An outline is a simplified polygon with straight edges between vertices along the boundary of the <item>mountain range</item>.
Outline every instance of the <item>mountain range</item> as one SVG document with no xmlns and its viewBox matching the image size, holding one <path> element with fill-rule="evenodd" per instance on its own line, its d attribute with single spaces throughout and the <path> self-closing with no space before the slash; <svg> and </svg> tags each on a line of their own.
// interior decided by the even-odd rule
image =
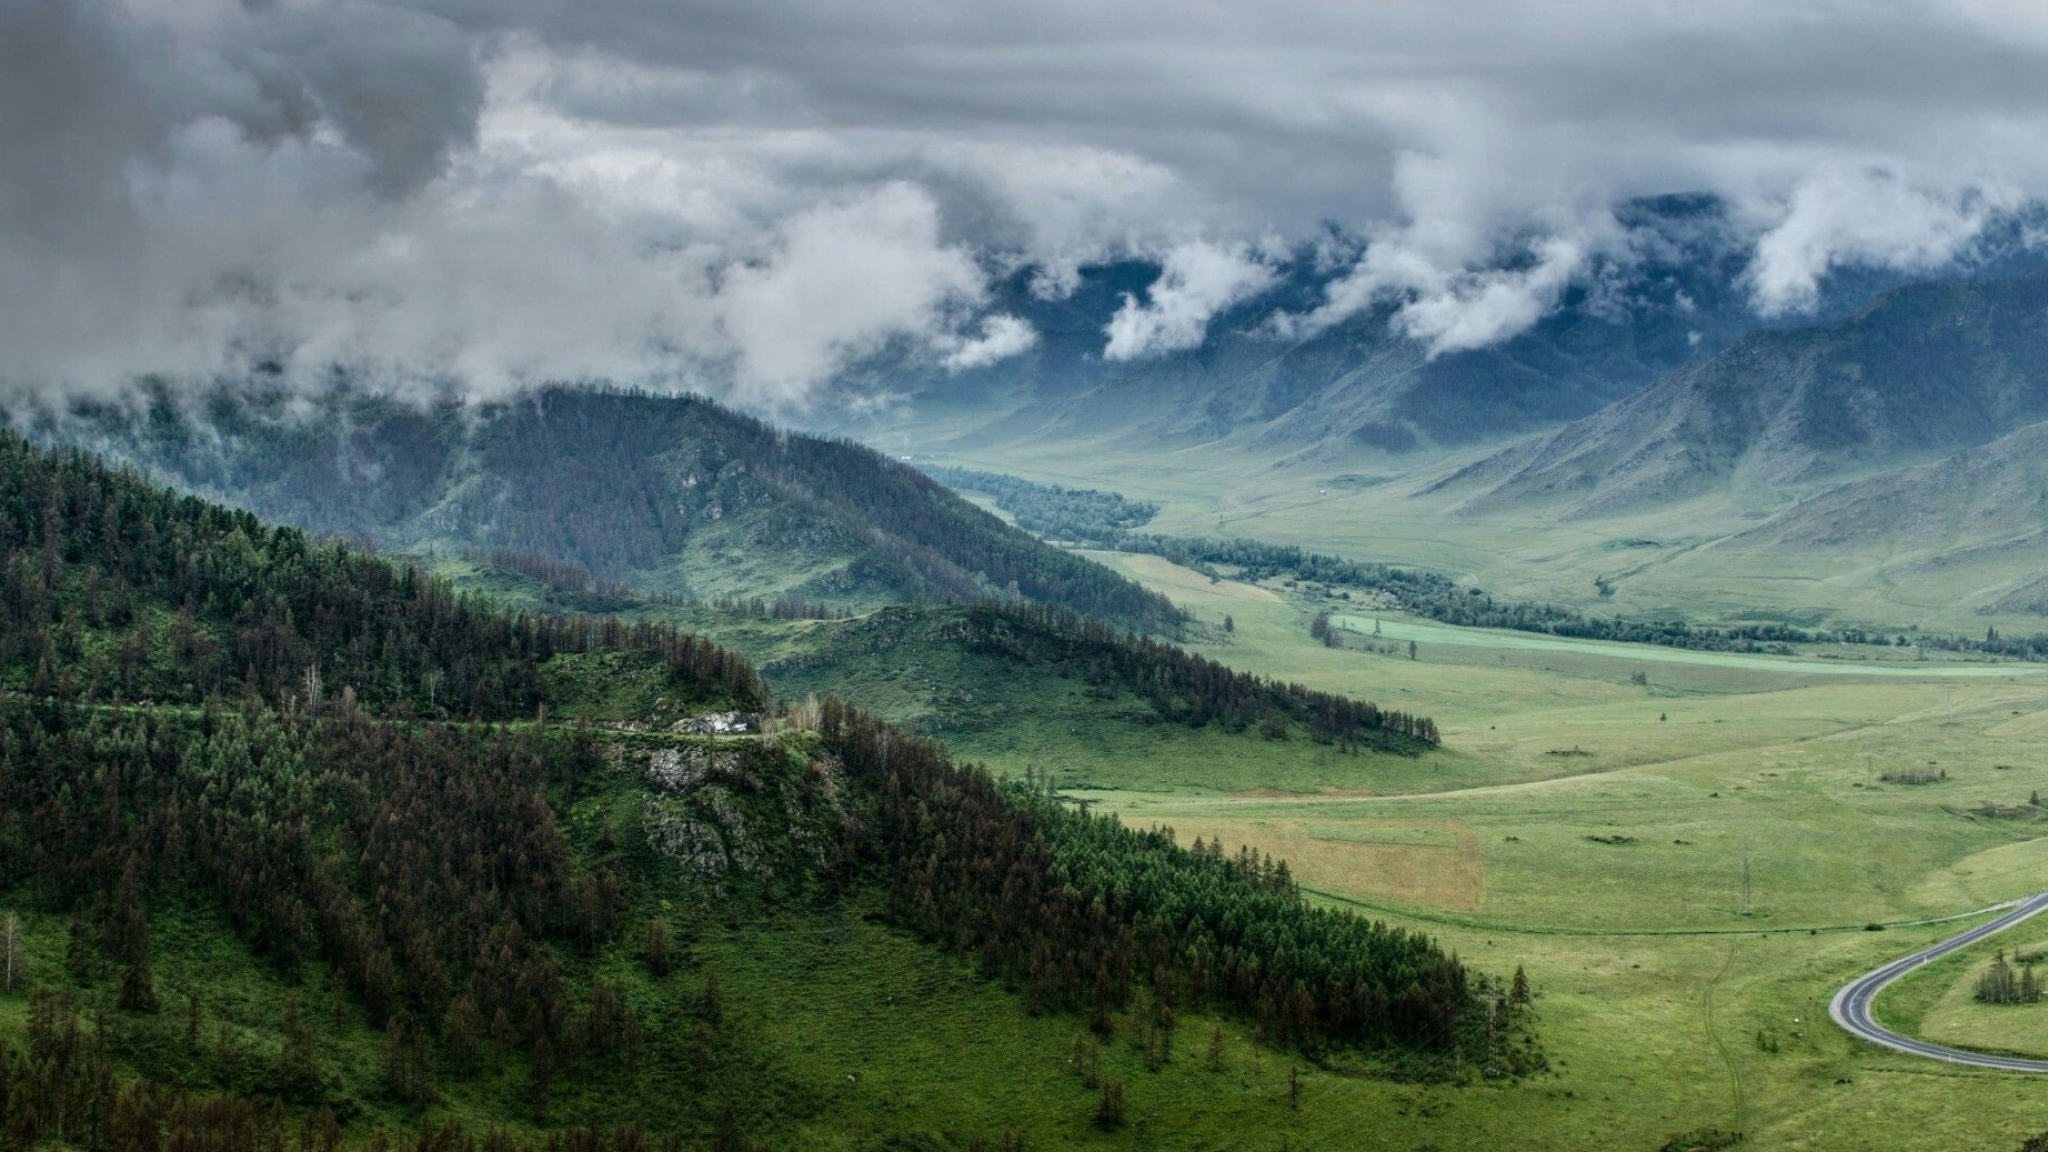
<svg viewBox="0 0 2048 1152">
<path fill-rule="evenodd" d="M 856 436 L 889 449 L 971 455 L 994 444 L 1094 442 L 1220 444 L 1267 456 L 1302 452 L 1321 458 L 1372 450 L 1394 456 L 1496 441 L 1594 414 L 1757 333 L 1801 328 L 1854 315 L 1881 293 L 1914 282 L 1908 271 L 1850 266 L 1830 273 L 1810 311 L 1772 318 L 1757 314 L 1747 276 L 1752 251 L 1736 240 L 1727 205 L 1705 196 L 1663 196 L 1631 202 L 1617 214 L 1631 242 L 1629 259 L 1598 261 L 1525 331 L 1486 346 L 1434 352 L 1397 323 L 1398 301 L 1383 301 L 1324 326 L 1281 323 L 1281 318 L 1308 316 L 1337 289 L 1339 273 L 1307 249 L 1276 265 L 1269 286 L 1216 312 L 1198 345 L 1120 360 L 1106 356 L 1105 333 L 1120 309 L 1149 302 L 1161 266 L 1129 259 L 1084 269 L 1072 291 L 1052 299 L 1036 291 L 1037 269 L 1022 269 L 1004 282 L 992 307 L 1027 319 L 1040 336 L 1033 349 L 986 367 L 954 373 L 913 357 L 881 355 L 848 374 L 840 386 L 852 395 L 894 397 L 896 405 L 826 405 L 802 418 L 807 425 Z M 1949 275 L 1971 280 L 2007 276 L 2037 265 L 2018 221 L 1991 230 Z"/>
<path fill-rule="evenodd" d="M 1545 503 L 1567 518 L 1590 518 L 1678 501 L 1720 489 L 1781 495 L 1828 479 L 1926 462 L 1936 455 L 1986 444 L 2048 416 L 2048 275 L 2002 281 L 1913 285 L 1889 292 L 1855 315 L 1818 327 L 1750 334 L 1704 362 L 1670 373 L 1636 394 L 1546 435 L 1527 440 L 1452 474 L 1442 487 L 1478 491 L 1474 507 Z"/>
</svg>

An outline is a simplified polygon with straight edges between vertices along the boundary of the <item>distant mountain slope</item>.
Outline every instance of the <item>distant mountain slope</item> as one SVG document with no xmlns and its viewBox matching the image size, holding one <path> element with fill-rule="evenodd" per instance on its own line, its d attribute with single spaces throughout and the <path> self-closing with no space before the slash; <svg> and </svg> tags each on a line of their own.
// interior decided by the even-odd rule
<svg viewBox="0 0 2048 1152">
<path fill-rule="evenodd" d="M 496 403 L 421 405 L 343 388 L 315 398 L 223 387 L 189 408 L 169 389 L 158 389 L 136 404 L 84 406 L 24 421 L 49 438 L 76 442 L 139 464 L 177 484 L 321 532 L 358 535 L 400 550 L 508 548 L 578 564 L 600 577 L 659 592 L 770 597 L 787 593 L 846 605 L 1018 595 L 1143 628 L 1169 627 L 1176 616 L 1169 602 L 1089 561 L 1062 552 L 974 507 L 918 473 L 856 444 L 791 434 L 704 400 L 559 388 Z"/>
<path fill-rule="evenodd" d="M 2041 422 L 1933 463 L 1863 478 L 1814 496 L 1737 537 L 1737 541 L 1805 549 L 1885 541 L 1928 552 L 2036 538 L 2048 527 L 2048 422 Z"/>
<path fill-rule="evenodd" d="M 1472 490 L 1474 508 L 1546 503 L 1578 518 L 1631 511 L 1727 488 L 1779 497 L 1785 487 L 1887 467 L 1986 442 L 2048 416 L 2048 275 L 1998 282 L 1915 285 L 1890 292 L 1854 317 L 1820 327 L 1749 335 L 1706 362 L 1674 373 L 1634 396 L 1555 432 L 1506 449 L 1449 477 L 1438 488 Z"/>
<path fill-rule="evenodd" d="M 1117 361 L 1105 356 L 1105 329 L 1129 296 L 1142 304 L 1160 268 L 1129 259 L 1082 269 L 1074 292 L 1054 300 L 1034 293 L 1035 269 L 1022 269 L 999 289 L 996 309 L 1028 319 L 1040 338 L 1034 349 L 984 368 L 953 374 L 925 361 L 883 357 L 847 378 L 850 393 L 901 398 L 897 406 L 826 408 L 811 423 L 901 452 L 946 452 L 972 458 L 977 449 L 1082 442 L 1197 444 L 1223 441 L 1260 453 L 1385 451 L 1482 443 L 1589 415 L 1676 370 L 1701 363 L 1750 332 L 1849 316 L 1878 294 L 1907 282 L 1903 272 L 1857 268 L 1835 270 L 1810 315 L 1770 319 L 1756 315 L 1745 275 L 1752 255 L 1720 202 L 1701 196 L 1663 196 L 1627 204 L 1618 215 L 1632 239 L 1630 258 L 1592 267 L 1528 330 L 1488 346 L 1435 353 L 1393 323 L 1396 303 L 1389 299 L 1318 331 L 1283 334 L 1275 315 L 1304 316 L 1322 304 L 1350 264 L 1309 249 L 1277 263 L 1271 287 L 1212 316 L 1198 345 Z M 2005 274 L 2036 266 L 2013 226 L 1993 229 L 1952 274 L 1959 278 Z"/>
<path fill-rule="evenodd" d="M 1891 580 L 1943 586 L 1950 600 L 1990 614 L 2048 616 L 2048 422 L 2041 422 L 1933 463 L 1864 478 L 1824 491 L 1717 545 L 1720 550 L 1775 555 L 1793 553 L 1843 556 L 1845 564 L 1877 564 Z"/>
<path fill-rule="evenodd" d="M 1121 303 L 1112 286 L 1141 294 L 1153 271 L 1145 265 L 1121 264 L 1091 272 L 1089 293 L 1058 302 L 1037 301 L 1020 283 L 1012 286 L 1002 306 L 1029 319 L 1041 336 L 1037 348 L 988 368 L 951 377 L 915 364 L 881 368 L 849 378 L 848 390 L 902 396 L 905 404 L 882 412 L 820 413 L 809 418 L 814 425 L 891 448 L 924 452 L 940 444 L 958 452 L 990 444 L 1061 443 L 1110 437 L 1138 442 L 1199 443 L 1226 440 L 1256 449 L 1289 450 L 1320 446 L 1406 452 L 1431 443 L 1468 444 L 1580 416 L 1711 350 L 1745 328 L 1674 306 L 1684 289 L 1671 280 L 1643 287 L 1657 301 L 1628 316 L 1604 309 L 1575 290 L 1560 311 L 1528 332 L 1493 347 L 1430 357 L 1424 346 L 1389 328 L 1390 306 L 1372 309 L 1312 335 L 1281 337 L 1267 323 L 1275 310 L 1304 312 L 1314 308 L 1320 284 L 1307 274 L 1215 316 L 1200 347 L 1125 361 L 1103 358 L 1104 328 Z M 1705 348 L 1690 338 L 1705 329 Z"/>
</svg>

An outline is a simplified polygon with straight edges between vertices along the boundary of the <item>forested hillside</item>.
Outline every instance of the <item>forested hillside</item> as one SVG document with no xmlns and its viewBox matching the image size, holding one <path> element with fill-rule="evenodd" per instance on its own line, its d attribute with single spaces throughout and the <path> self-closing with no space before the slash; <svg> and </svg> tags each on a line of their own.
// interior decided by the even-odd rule
<svg viewBox="0 0 2048 1152">
<path fill-rule="evenodd" d="M 701 399 L 558 387 L 495 403 L 420 403 L 342 385 L 313 398 L 264 389 L 220 390 L 195 399 L 166 387 L 145 388 L 119 403 L 77 403 L 62 411 L 20 412 L 14 420 L 41 438 L 83 444 L 202 494 L 316 531 L 362 537 L 404 551 L 511 549 L 581 566 L 598 577 L 654 592 L 708 596 L 797 594 L 809 599 L 865 607 L 912 600 L 954 601 L 1006 595 L 1042 601 L 1142 628 L 1171 630 L 1178 618 L 1169 603 L 1096 565 L 1052 548 L 990 516 L 915 471 L 853 443 L 791 434 Z"/>
<path fill-rule="evenodd" d="M 964 655 L 986 657 L 1016 677 L 1070 677 L 1105 698 L 1127 693 L 1151 709 L 1151 721 L 1199 729 L 1211 726 L 1234 733 L 1256 731 L 1278 740 L 1294 734 L 1344 750 L 1419 751 L 1439 742 L 1434 721 L 1361 701 L 1242 673 L 1169 644 L 1127 634 L 1069 613 L 1040 606 L 991 603 L 946 609 L 898 608 L 817 629 L 818 635 L 772 663 L 773 679 L 791 690 L 825 689 L 831 677 L 856 674 L 863 654 L 879 651 L 914 652 L 912 659 L 934 660 L 940 645 L 956 648 Z M 1009 713 L 1031 706 L 1008 693 L 992 694 L 991 704 Z M 957 674 L 934 686 L 941 692 L 969 687 L 972 681 Z M 945 736 L 947 716 L 941 713 L 935 734 Z"/>
<path fill-rule="evenodd" d="M 766 713 L 763 734 L 691 735 L 691 716 L 764 710 L 765 691 L 745 661 L 669 626 L 501 612 L 406 567 L 157 488 L 141 478 L 0 434 L 0 605 L 8 644 L 0 655 L 0 968 L 0 1133 L 110 1148 L 332 1147 L 382 1129 L 418 1133 L 421 1148 L 511 1148 L 778 1147 L 837 1098 L 751 1034 L 696 944 L 776 908 L 860 908 L 943 949 L 970 955 L 1034 1011 L 1070 1014 L 1084 1027 L 1139 1029 L 1149 1067 L 1170 1063 L 1174 1020 L 1209 1016 L 1246 1021 L 1268 1045 L 1422 1075 L 1532 1068 L 1520 1000 L 1415 935 L 1302 904 L 1283 865 L 1075 813 L 1027 783 L 1006 784 L 831 698 Z M 1269 688 L 1195 690 L 1223 716 Z M 1365 714 L 1302 719 L 1348 732 Z M 1192 663 L 1164 684 L 1199 685 L 1207 673 Z"/>
</svg>

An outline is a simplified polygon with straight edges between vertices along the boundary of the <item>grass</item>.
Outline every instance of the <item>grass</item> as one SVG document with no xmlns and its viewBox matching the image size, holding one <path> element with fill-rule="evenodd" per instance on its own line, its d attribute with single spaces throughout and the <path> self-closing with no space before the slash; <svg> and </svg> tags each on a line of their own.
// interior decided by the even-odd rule
<svg viewBox="0 0 2048 1152">
<path fill-rule="evenodd" d="M 1239 536 L 1468 577 L 1499 597 L 1563 604 L 1589 612 L 1713 623 L 1772 622 L 1982 635 L 1988 625 L 2017 635 L 2048 628 L 2039 616 L 1978 611 L 2016 582 L 2039 576 L 2037 558 L 2023 545 L 1984 549 L 1934 564 L 1912 541 L 1860 540 L 1822 551 L 1722 542 L 1777 509 L 1718 494 L 1647 512 L 1594 520 L 1562 518 L 1542 506 L 1479 512 L 1464 506 L 1466 491 L 1427 492 L 1431 482 L 1495 450 L 1499 445 L 1392 455 L 1359 448 L 1348 456 L 1323 450 L 1299 457 L 1223 444 L 1141 446 L 1106 429 L 1103 441 L 977 440 L 949 452 L 939 440 L 916 449 L 934 462 L 1009 473 L 1038 482 L 1104 489 L 1162 505 L 1149 530 L 1172 535 Z M 1616 594 L 1600 596 L 1595 578 L 1606 578 Z"/>
<path fill-rule="evenodd" d="M 1628 645 L 1530 646 L 1521 634 L 1439 632 L 1410 658 L 1311 642 L 1307 622 L 1328 601 L 1193 573 L 1149 556 L 1107 558 L 1195 613 L 1192 648 L 1235 666 L 1430 714 L 1445 727 L 1446 750 L 1429 756 L 1319 765 L 1316 746 L 1140 724 L 1123 701 L 1092 699 L 1076 685 L 967 662 L 932 635 L 898 635 L 865 650 L 833 647 L 833 624 L 730 620 L 721 626 L 786 685 L 841 683 L 853 699 L 910 721 L 1003 768 L 1049 767 L 1072 794 L 1144 823 L 1281 854 L 1315 898 L 1432 934 L 1486 972 L 1529 971 L 1553 1073 L 1521 1084 L 1468 1087 L 1398 1085 L 1311 1072 L 1303 1110 L 1284 1109 L 1285 1056 L 1263 1052 L 1260 1070 L 1217 1081 L 1189 1057 L 1156 1074 L 1130 1070 L 1134 1125 L 1110 1138 L 1087 1125 L 1093 1098 L 1064 1076 L 1076 1022 L 1028 1016 L 961 965 L 857 919 L 790 918 L 765 935 L 751 925 L 703 946 L 756 1008 L 783 1075 L 835 1102 L 801 1129 L 819 1147 L 847 1146 L 841 1130 L 928 1132 L 957 1146 L 1015 1124 L 1031 1146 L 1652 1149 L 1700 1128 L 1743 1130 L 1755 1148 L 2009 1151 L 2048 1120 L 2020 1079 L 1956 1070 L 1856 1042 L 1825 1019 L 1826 1001 L 1846 979 L 1959 930 L 1967 921 L 1913 926 L 2040 890 L 2048 861 L 2042 823 L 1973 815 L 1979 805 L 2018 807 L 2048 783 L 2048 678 L 1936 661 L 1878 663 L 1844 676 L 1833 658 L 1654 661 Z M 1937 1012 L 1955 982 L 1937 982 L 1924 1009 L 1910 980 L 1879 1002 L 1936 1031 L 2027 1027 L 2030 1009 L 1973 1024 L 1974 1004 Z M 1885 784 L 1884 771 L 1931 766 L 1949 775 L 1938 789 Z M 915 1004 L 888 1001 L 858 970 L 916 989 Z"/>
<path fill-rule="evenodd" d="M 1951 915 L 2040 890 L 2048 859 L 2040 823 L 1968 815 L 1976 804 L 2020 805 L 2048 780 L 2048 680 L 1955 672 L 1935 662 L 1859 679 L 1785 660 L 1651 662 L 1627 646 L 1569 642 L 1570 651 L 1525 646 L 1548 639 L 1478 631 L 1418 644 L 1418 660 L 1313 644 L 1305 624 L 1322 602 L 1164 568 L 1155 557 L 1114 559 L 1215 625 L 1228 612 L 1236 627 L 1195 647 L 1245 669 L 1289 671 L 1313 687 L 1370 692 L 1439 717 L 1451 754 L 1489 765 L 1490 780 L 1398 794 L 1339 791 L 1313 796 L 1099 793 L 1094 798 L 1130 819 L 1283 853 L 1307 886 L 1334 902 L 1433 933 L 1484 970 L 1524 965 L 1540 990 L 1544 1038 L 1558 1071 L 1502 1104 L 1517 1121 L 1519 1148 L 1656 1148 L 1676 1133 L 1711 1126 L 1743 1130 L 1762 1148 L 2009 1149 L 2048 1120 L 2010 1076 L 1957 1072 L 1855 1042 L 1825 1019 L 1826 1001 L 1846 979 L 1961 929 L 1963 922 L 1866 932 L 1863 925 Z M 1883 770 L 1933 764 L 1949 772 L 1941 790 L 1881 783 Z M 1972 1005 L 1927 1013 L 1927 1027 L 1962 1033 L 1966 1018 L 1995 1010 Z M 1458 1148 L 1469 1134 L 1432 1120 L 1415 1138 Z M 2024 1030 L 2027 1010 L 2000 1010 L 1999 1027 Z M 1574 1106 L 1554 1113 L 1538 1096 L 1567 1092 Z M 1648 685 L 1632 684 L 1629 672 L 1649 668 Z"/>
<path fill-rule="evenodd" d="M 2048 950 L 2048 939 L 2038 924 L 2025 924 L 1971 947 L 1958 951 L 1903 978 L 1877 1001 L 1882 1020 L 1889 1026 L 1937 1043 L 1958 1047 L 2041 1058 L 2048 1057 L 2048 1003 L 1998 1005 L 1981 1003 L 1975 995 L 1977 981 L 1999 950 L 2011 957 Z M 2044 974 L 2037 963 L 2037 976 Z"/>
</svg>

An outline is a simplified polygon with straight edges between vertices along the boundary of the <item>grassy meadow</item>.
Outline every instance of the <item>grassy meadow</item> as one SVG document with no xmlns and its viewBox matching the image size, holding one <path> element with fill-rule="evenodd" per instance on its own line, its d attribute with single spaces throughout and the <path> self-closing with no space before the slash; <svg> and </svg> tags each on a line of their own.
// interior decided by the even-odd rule
<svg viewBox="0 0 2048 1152">
<path fill-rule="evenodd" d="M 1500 598 L 1558 603 L 1591 613 L 1712 623 L 1774 622 L 1804 627 L 1854 627 L 1982 635 L 1989 625 L 2017 635 L 2043 630 L 2041 617 L 1985 610 L 2016 584 L 2040 576 L 2036 550 L 2015 540 L 1937 559 L 1950 524 L 1931 527 L 1924 548 L 1889 538 L 1814 550 L 1726 540 L 1783 507 L 1755 505 L 1753 497 L 1718 492 L 1644 512 L 1579 520 L 1550 507 L 1474 508 L 1465 489 L 1432 490 L 1435 482 L 1497 449 L 1443 449 L 1391 455 L 1371 450 L 1278 454 L 1261 445 L 1205 444 L 1134 451 L 1125 441 L 1010 444 L 974 441 L 949 449 L 943 428 L 933 427 L 933 449 L 906 437 L 900 449 L 938 462 L 1007 473 L 1042 483 L 1110 490 L 1162 506 L 1148 531 L 1181 536 L 1241 537 L 1472 578 Z M 1772 494 L 1789 500 L 1812 492 L 1792 489 Z M 1600 596 L 1595 579 L 1607 580 L 1614 595 Z"/>
<path fill-rule="evenodd" d="M 1756 1148 L 2005 1149 L 2048 1125 L 2048 1099 L 2035 1079 L 1949 1068 L 1856 1043 L 1826 1020 L 1826 1001 L 1847 978 L 1965 927 L 1973 911 L 2041 889 L 2048 870 L 2048 817 L 2027 801 L 2048 783 L 2048 680 L 2026 665 L 1889 662 L 1859 668 L 1829 651 L 1784 658 L 1730 656 L 1486 632 L 1382 616 L 1381 650 L 1368 650 L 1373 614 L 1346 621 L 1342 650 L 1309 639 L 1308 618 L 1329 601 L 1198 575 L 1151 556 L 1102 557 L 1190 608 L 1207 628 L 1191 647 L 1234 665 L 1427 712 L 1445 726 L 1444 777 L 1434 789 L 1403 780 L 1316 792 L 1105 790 L 1088 795 L 1136 824 L 1170 824 L 1183 839 L 1220 837 L 1283 855 L 1316 897 L 1436 934 L 1484 970 L 1525 965 L 1535 985 L 1554 1075 L 1469 1100 L 1503 1127 L 1477 1144 L 1459 1103 L 1414 1128 L 1409 1147 L 1658 1148 L 1675 1133 L 1710 1127 L 1745 1130 Z M 1903 1012 L 1931 1038 L 2017 1051 L 2048 1051 L 2048 1006 L 1990 1008 L 1969 998 L 1990 946 L 1910 980 L 1879 1002 L 1884 1013 Z M 1886 782 L 1900 768 L 1928 768 L 1932 783 Z M 1996 945 L 2030 946 L 2026 929 Z"/>
</svg>

